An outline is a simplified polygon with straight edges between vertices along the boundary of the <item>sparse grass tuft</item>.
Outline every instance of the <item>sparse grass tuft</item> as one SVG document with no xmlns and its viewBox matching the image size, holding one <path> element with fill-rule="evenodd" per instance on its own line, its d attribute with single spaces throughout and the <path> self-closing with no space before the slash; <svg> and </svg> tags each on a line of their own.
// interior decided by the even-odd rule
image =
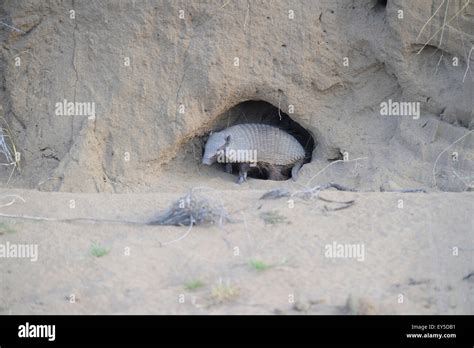
<svg viewBox="0 0 474 348">
<path fill-rule="evenodd" d="M 4 222 L 0 222 L 0 235 L 6 234 L 10 234 L 16 232 L 10 225 Z"/>
<path fill-rule="evenodd" d="M 0 165 L 6 167 L 11 167 L 12 169 L 6 184 L 8 185 L 13 174 L 16 170 L 20 171 L 20 154 L 17 150 L 14 142 L 12 132 L 4 116 L 3 108 L 0 104 L 0 159 L 1 157 Z"/>
<path fill-rule="evenodd" d="M 212 299 L 217 303 L 221 303 L 233 300 L 239 296 L 239 289 L 238 289 L 230 284 L 225 284 L 221 282 L 212 288 L 211 295 Z"/>
<path fill-rule="evenodd" d="M 96 243 L 94 243 L 91 248 L 91 254 L 94 256 L 98 257 L 102 257 L 106 255 L 110 252 L 110 249 L 106 247 Z"/>
<path fill-rule="evenodd" d="M 194 280 L 187 282 L 185 285 L 185 289 L 189 291 L 193 291 L 203 287 L 205 285 L 202 281 L 198 280 Z"/>
<path fill-rule="evenodd" d="M 259 272 L 266 270 L 272 267 L 272 265 L 270 265 L 262 261 L 258 260 L 250 260 L 249 262 L 249 266 Z"/>
<path fill-rule="evenodd" d="M 370 300 L 366 298 L 360 297 L 354 297 L 353 295 L 349 295 L 345 305 L 343 308 L 344 314 L 353 315 L 374 315 L 378 312 L 374 303 Z"/>
<path fill-rule="evenodd" d="M 289 224 L 290 223 L 285 216 L 281 215 L 278 211 L 274 210 L 275 211 L 270 211 L 261 213 L 260 216 L 263 220 L 265 224 L 271 224 L 271 225 L 283 223 Z"/>
</svg>

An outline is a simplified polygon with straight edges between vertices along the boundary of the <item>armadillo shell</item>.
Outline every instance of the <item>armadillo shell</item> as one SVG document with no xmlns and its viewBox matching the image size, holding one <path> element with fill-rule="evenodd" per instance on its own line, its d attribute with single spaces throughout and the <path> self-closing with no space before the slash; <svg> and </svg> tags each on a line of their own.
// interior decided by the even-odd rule
<svg viewBox="0 0 474 348">
<path fill-rule="evenodd" d="M 282 130 L 273 126 L 261 124 L 240 124 L 228 128 L 224 132 L 231 136 L 227 151 L 232 150 L 237 151 L 241 150 L 248 151 L 256 151 L 257 162 L 263 162 L 275 165 L 291 165 L 301 160 L 305 157 L 305 152 L 302 146 L 294 137 Z M 237 158 L 234 162 L 247 162 Z"/>
</svg>

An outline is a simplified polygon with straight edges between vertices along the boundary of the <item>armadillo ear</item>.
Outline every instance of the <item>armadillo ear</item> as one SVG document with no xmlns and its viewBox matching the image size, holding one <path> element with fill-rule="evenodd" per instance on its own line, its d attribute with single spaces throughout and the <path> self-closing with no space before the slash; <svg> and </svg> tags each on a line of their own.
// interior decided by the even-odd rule
<svg viewBox="0 0 474 348">
<path fill-rule="evenodd" d="M 227 135 L 226 140 L 226 144 L 229 144 L 231 139 L 231 135 Z"/>
</svg>

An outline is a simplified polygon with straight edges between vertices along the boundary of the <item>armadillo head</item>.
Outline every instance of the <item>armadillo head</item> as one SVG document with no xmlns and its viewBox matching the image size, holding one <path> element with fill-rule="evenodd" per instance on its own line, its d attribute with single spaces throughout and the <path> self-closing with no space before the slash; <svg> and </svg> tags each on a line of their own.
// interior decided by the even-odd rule
<svg viewBox="0 0 474 348">
<path fill-rule="evenodd" d="M 223 151 L 228 144 L 230 140 L 230 136 L 224 132 L 211 133 L 207 141 L 205 148 L 205 152 L 203 158 L 202 163 L 207 165 L 211 165 L 216 161 L 218 156 L 221 151 Z"/>
</svg>

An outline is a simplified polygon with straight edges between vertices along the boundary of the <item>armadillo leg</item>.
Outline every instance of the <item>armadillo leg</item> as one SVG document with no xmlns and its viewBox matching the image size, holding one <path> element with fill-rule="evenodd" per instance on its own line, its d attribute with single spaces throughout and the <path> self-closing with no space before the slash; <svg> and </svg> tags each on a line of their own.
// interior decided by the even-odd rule
<svg viewBox="0 0 474 348">
<path fill-rule="evenodd" d="M 237 183 L 240 184 L 247 180 L 247 173 L 250 167 L 251 166 L 247 163 L 239 163 L 238 168 L 239 166 L 239 177 Z"/>
<path fill-rule="evenodd" d="M 282 172 L 281 167 L 277 166 L 275 167 L 271 167 L 267 169 L 268 179 L 269 180 L 274 180 L 279 181 L 288 179 Z"/>
<path fill-rule="evenodd" d="M 297 180 L 299 171 L 301 168 L 303 164 L 303 161 L 299 161 L 301 162 L 297 162 L 293 167 L 291 172 L 292 176 L 292 178 L 295 182 Z"/>
<path fill-rule="evenodd" d="M 225 166 L 225 172 L 231 174 L 232 174 L 232 163 L 226 163 Z"/>
</svg>

